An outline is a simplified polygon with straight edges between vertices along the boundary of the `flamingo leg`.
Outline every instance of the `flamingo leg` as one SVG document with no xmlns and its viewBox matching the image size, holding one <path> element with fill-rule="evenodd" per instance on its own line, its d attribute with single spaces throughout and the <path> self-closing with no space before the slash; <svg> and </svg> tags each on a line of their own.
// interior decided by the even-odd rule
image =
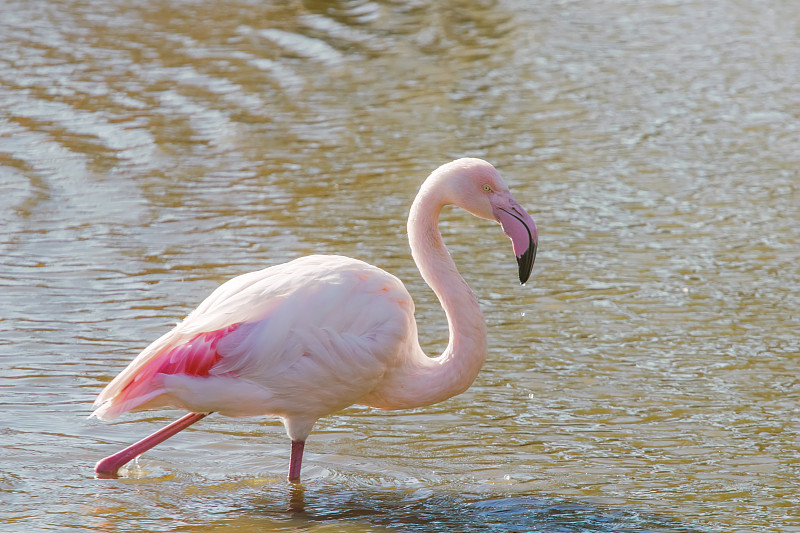
<svg viewBox="0 0 800 533">
<path fill-rule="evenodd" d="M 98 478 L 114 478 L 118 477 L 118 470 L 130 461 L 150 449 L 178 433 L 182 430 L 199 421 L 210 413 L 189 413 L 183 417 L 117 453 L 103 459 L 98 462 L 95 467 L 95 471 Z"/>
<path fill-rule="evenodd" d="M 298 441 L 292 440 L 291 446 L 290 463 L 288 477 L 288 481 L 297 481 L 300 477 L 301 464 L 305 441 Z"/>
</svg>

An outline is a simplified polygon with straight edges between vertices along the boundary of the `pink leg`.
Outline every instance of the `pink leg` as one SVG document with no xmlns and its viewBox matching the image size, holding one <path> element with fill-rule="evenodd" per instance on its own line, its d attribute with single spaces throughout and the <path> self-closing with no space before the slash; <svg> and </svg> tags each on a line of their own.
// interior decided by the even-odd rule
<svg viewBox="0 0 800 533">
<path fill-rule="evenodd" d="M 118 477 L 118 469 L 133 459 L 179 432 L 205 417 L 208 413 L 189 413 L 185 416 L 119 452 L 103 459 L 98 462 L 95 467 L 95 471 L 98 478 L 114 478 Z"/>
<path fill-rule="evenodd" d="M 293 440 L 291 444 L 290 464 L 289 468 L 288 479 L 290 481 L 296 481 L 300 478 L 300 474 L 302 459 L 305 441 L 295 441 Z"/>
</svg>

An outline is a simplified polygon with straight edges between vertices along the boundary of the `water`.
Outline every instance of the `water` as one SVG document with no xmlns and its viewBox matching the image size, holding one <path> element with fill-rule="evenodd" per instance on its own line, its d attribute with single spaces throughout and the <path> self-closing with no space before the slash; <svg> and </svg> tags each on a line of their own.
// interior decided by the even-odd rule
<svg viewBox="0 0 800 533">
<path fill-rule="evenodd" d="M 800 82 L 800 5 L 790 0 L 632 1 L 259 2 L 27 0 L 0 5 L 0 295 L 0 528 L 4 531 L 699 531 L 800 532 L 800 252 Z M 181 318 L 218 284 L 237 274 L 313 252 L 347 254 L 386 268 L 404 280 L 417 301 L 421 339 L 433 354 L 444 348 L 447 332 L 441 312 L 410 261 L 403 225 L 413 195 L 426 173 L 448 159 L 469 154 L 494 162 L 540 226 L 539 256 L 531 283 L 519 288 L 510 245 L 495 226 L 447 210 L 441 229 L 461 270 L 480 298 L 491 330 L 488 364 L 470 391 L 441 405 L 390 414 L 354 407 L 320 421 L 308 444 L 301 487 L 286 485 L 288 442 L 278 422 L 210 417 L 131 464 L 120 480 L 94 480 L 92 464 L 179 416 L 166 410 L 125 416 L 113 424 L 86 419 L 94 396 L 137 352 Z"/>
</svg>

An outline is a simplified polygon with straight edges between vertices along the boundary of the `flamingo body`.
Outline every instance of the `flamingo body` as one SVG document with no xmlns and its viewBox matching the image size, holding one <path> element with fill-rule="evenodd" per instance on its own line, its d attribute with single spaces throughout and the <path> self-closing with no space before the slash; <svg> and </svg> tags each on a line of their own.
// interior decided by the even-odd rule
<svg viewBox="0 0 800 533">
<path fill-rule="evenodd" d="M 145 349 L 100 395 L 95 416 L 107 420 L 123 412 L 170 406 L 194 412 L 215 412 L 232 417 L 275 415 L 283 417 L 292 440 L 305 440 L 315 419 L 367 398 L 390 367 L 401 365 L 416 353 L 408 339 L 416 339 L 413 301 L 399 279 L 367 263 L 346 257 L 313 255 L 234 278 L 218 288 L 179 325 Z"/>
<path fill-rule="evenodd" d="M 439 297 L 448 319 L 451 343 L 440 357 L 428 358 L 419 345 L 412 298 L 398 278 L 362 261 L 340 256 L 313 255 L 233 278 L 216 289 L 181 323 L 143 350 L 96 398 L 94 416 L 110 420 L 124 412 L 172 406 L 190 411 L 183 419 L 96 465 L 97 474 L 115 475 L 120 465 L 212 412 L 235 417 L 266 415 L 281 416 L 292 443 L 289 478 L 298 478 L 303 447 L 316 419 L 356 403 L 383 409 L 407 408 L 432 404 L 464 391 L 473 381 L 486 357 L 486 325 L 475 297 L 455 268 L 438 231 L 438 212 L 448 203 L 459 205 L 475 215 L 499 222 L 513 243 L 523 284 L 528 279 L 535 257 L 537 238 L 535 222 L 515 201 L 492 165 L 477 159 L 462 159 L 440 167 L 425 181 L 411 209 L 408 226 L 411 248 L 422 275 Z"/>
</svg>

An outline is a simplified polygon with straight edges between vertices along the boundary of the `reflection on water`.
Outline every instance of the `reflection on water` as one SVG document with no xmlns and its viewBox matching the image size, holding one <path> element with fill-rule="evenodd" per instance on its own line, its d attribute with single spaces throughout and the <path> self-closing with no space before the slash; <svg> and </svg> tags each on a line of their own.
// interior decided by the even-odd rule
<svg viewBox="0 0 800 533">
<path fill-rule="evenodd" d="M 800 348 L 799 190 L 800 5 L 791 0 L 632 1 L 254 2 L 11 0 L 0 4 L 0 261 L 0 529 L 11 531 L 54 529 L 116 530 L 521 531 L 796 531 L 800 525 L 800 385 L 797 358 Z M 525 288 L 514 284 L 516 266 L 504 237 L 488 224 L 446 210 L 441 228 L 454 257 L 484 307 L 491 332 L 486 368 L 468 393 L 431 408 L 390 414 L 355 407 L 320 421 L 305 450 L 303 513 L 284 482 L 289 444 L 278 422 L 211 417 L 142 457 L 120 481 L 93 480 L 94 462 L 180 416 L 170 412 L 141 413 L 110 424 L 85 420 L 93 396 L 144 346 L 169 328 L 221 282 L 237 274 L 313 252 L 349 254 L 383 267 L 403 279 L 416 299 L 421 339 L 432 354 L 444 348 L 447 332 L 440 309 L 411 262 L 403 235 L 408 206 L 424 175 L 443 161 L 467 154 L 494 162 L 541 228 L 535 275 Z"/>
<path fill-rule="evenodd" d="M 528 497 L 498 497 L 486 499 L 476 494 L 443 494 L 424 488 L 408 491 L 374 488 L 344 489 L 330 485 L 306 490 L 301 486 L 288 486 L 281 484 L 251 484 L 239 483 L 217 488 L 216 493 L 206 487 L 196 492 L 182 495 L 182 502 L 203 500 L 201 504 L 207 515 L 204 531 L 383 531 L 446 532 L 458 531 L 505 532 L 530 531 L 644 533 L 701 533 L 699 529 L 662 517 L 638 511 L 619 509 L 607 506 L 572 502 L 554 498 Z M 102 527 L 102 516 L 109 508 L 87 508 L 90 527 Z M 174 531 L 194 531 L 194 525 L 179 525 Z M 282 507 L 285 501 L 290 502 L 289 507 Z M 229 497 L 233 494 L 237 496 L 235 501 Z"/>
<path fill-rule="evenodd" d="M 432 532 L 472 531 L 491 532 L 538 531 L 581 532 L 588 531 L 626 533 L 668 532 L 699 533 L 697 529 L 660 517 L 634 511 L 544 498 L 516 497 L 473 500 L 476 495 L 443 495 L 421 489 L 400 497 L 384 491 L 347 491 L 330 494 L 324 493 L 314 494 L 308 505 L 311 511 L 292 516 L 293 520 L 302 519 L 303 523 L 312 524 L 318 521 L 328 524 L 349 524 L 355 521 L 369 527 L 376 526 L 390 530 Z"/>
</svg>

